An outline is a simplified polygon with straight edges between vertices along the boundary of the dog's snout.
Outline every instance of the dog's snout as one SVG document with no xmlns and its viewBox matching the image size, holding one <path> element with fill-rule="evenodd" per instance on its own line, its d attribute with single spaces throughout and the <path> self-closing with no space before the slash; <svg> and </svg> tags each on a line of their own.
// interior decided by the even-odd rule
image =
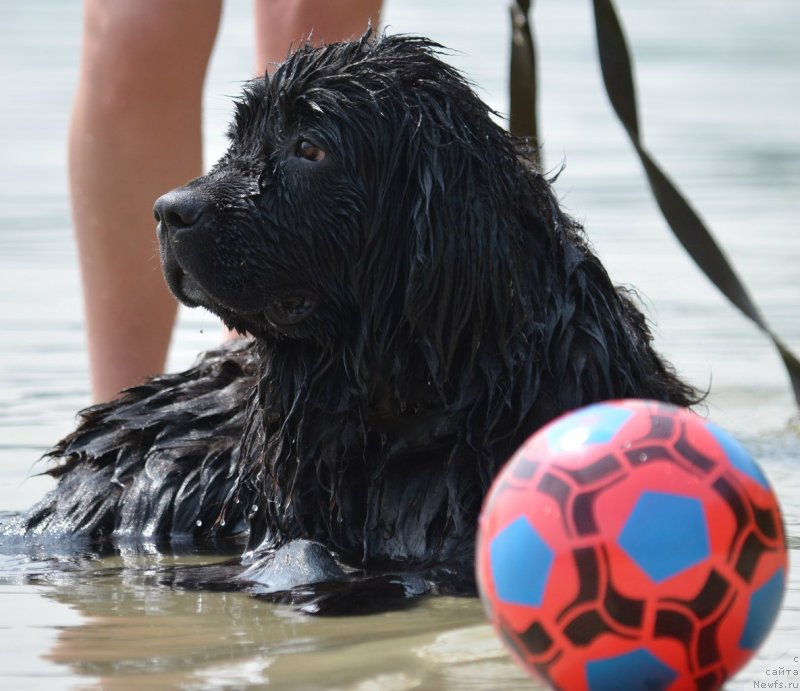
<svg viewBox="0 0 800 691">
<path fill-rule="evenodd" d="M 182 188 L 167 193 L 160 197 L 155 203 L 153 211 L 156 220 L 174 230 L 186 229 L 195 225 L 203 215 L 205 208 L 205 204 L 202 198 L 194 191 Z"/>
</svg>

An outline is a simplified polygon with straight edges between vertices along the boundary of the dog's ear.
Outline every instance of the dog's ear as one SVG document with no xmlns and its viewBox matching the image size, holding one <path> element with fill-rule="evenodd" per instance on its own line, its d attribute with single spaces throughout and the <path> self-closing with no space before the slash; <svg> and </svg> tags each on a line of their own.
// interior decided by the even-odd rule
<svg viewBox="0 0 800 691">
<path fill-rule="evenodd" d="M 403 207 L 407 215 L 407 276 L 404 299 L 404 316 L 419 339 L 433 372 L 448 379 L 452 367 L 471 362 L 483 340 L 504 339 L 515 318 L 515 287 L 517 283 L 521 245 L 516 218 L 522 165 L 508 136 L 491 120 L 487 107 L 467 88 L 460 83 L 418 90 L 415 94 L 417 107 L 406 124 L 406 159 L 407 183 Z M 505 351 L 506 343 L 498 343 L 500 353 Z"/>
<path fill-rule="evenodd" d="M 473 365 L 477 357 L 509 373 L 516 343 L 526 341 L 520 330 L 532 308 L 530 297 L 540 262 L 530 262 L 530 252 L 547 250 L 554 237 L 543 220 L 538 193 L 549 200 L 547 183 L 520 156 L 517 142 L 492 119 L 492 113 L 458 72 L 438 58 L 436 45 L 414 37 L 384 36 L 366 55 L 359 84 L 362 91 L 370 83 L 369 98 L 362 99 L 358 116 L 359 165 L 362 170 L 368 203 L 365 238 L 353 276 L 365 331 L 378 353 L 395 353 L 403 329 L 417 352 L 422 352 L 434 386 L 448 381 L 471 382 L 460 370 Z M 474 375 L 498 381 L 499 373 L 481 372 Z M 485 358 L 490 351 L 498 357 Z"/>
</svg>

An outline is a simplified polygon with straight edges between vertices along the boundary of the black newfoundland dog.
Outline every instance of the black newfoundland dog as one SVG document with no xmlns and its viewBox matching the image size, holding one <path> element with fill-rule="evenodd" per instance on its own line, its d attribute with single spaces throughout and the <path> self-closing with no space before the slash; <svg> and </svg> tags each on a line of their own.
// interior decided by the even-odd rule
<svg viewBox="0 0 800 691">
<path fill-rule="evenodd" d="M 645 319 L 626 294 L 615 288 L 575 222 L 562 212 L 546 178 L 526 160 L 526 148 L 492 121 L 489 110 L 457 72 L 437 58 L 439 47 L 420 37 L 364 35 L 361 40 L 298 50 L 269 77 L 249 82 L 236 109 L 228 151 L 209 173 L 158 199 L 155 208 L 164 272 L 171 289 L 184 304 L 208 308 L 233 328 L 253 335 L 206 354 L 187 372 L 159 376 L 81 414 L 80 427 L 48 454 L 58 486 L 15 524 L 28 540 L 77 537 L 95 544 L 143 540 L 166 545 L 214 545 L 234 537 L 247 542 L 244 557 L 228 564 L 222 580 L 252 584 L 295 601 L 335 599 L 336 592 L 352 592 L 339 610 L 351 611 L 371 586 L 380 604 L 384 595 L 470 589 L 476 521 L 483 496 L 500 466 L 530 433 L 565 411 L 603 399 L 641 396 L 689 406 L 698 397 L 653 350 Z"/>
</svg>

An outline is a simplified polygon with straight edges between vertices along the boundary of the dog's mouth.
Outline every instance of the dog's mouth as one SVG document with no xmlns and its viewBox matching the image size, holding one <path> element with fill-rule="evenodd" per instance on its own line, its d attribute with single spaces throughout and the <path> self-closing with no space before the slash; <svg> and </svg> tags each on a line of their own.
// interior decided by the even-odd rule
<svg viewBox="0 0 800 691">
<path fill-rule="evenodd" d="M 279 327 L 284 327 L 296 325 L 310 317 L 316 310 L 320 300 L 317 295 L 309 291 L 303 290 L 285 291 L 269 301 L 265 309 L 266 316 L 273 325 Z"/>
<path fill-rule="evenodd" d="M 313 315 L 320 303 L 319 294 L 303 288 L 281 288 L 252 291 L 237 298 L 231 295 L 226 296 L 208 288 L 185 267 L 176 255 L 174 249 L 159 224 L 159 238 L 161 242 L 161 257 L 164 276 L 171 291 L 182 303 L 192 308 L 202 306 L 218 314 L 227 322 L 235 322 L 237 330 L 257 330 L 257 324 L 266 320 L 271 327 L 282 331 L 299 324 Z"/>
<path fill-rule="evenodd" d="M 299 289 L 279 293 L 268 301 L 262 312 L 273 327 L 282 329 L 297 325 L 309 318 L 316 310 L 319 304 L 319 297 L 311 291 Z M 165 263 L 164 270 L 166 280 L 173 294 L 184 304 L 192 308 L 202 306 L 217 312 L 237 311 L 215 300 L 190 273 L 186 272 L 176 261 Z M 248 321 L 256 315 L 250 313 Z M 249 315 L 239 315 L 244 318 Z"/>
</svg>

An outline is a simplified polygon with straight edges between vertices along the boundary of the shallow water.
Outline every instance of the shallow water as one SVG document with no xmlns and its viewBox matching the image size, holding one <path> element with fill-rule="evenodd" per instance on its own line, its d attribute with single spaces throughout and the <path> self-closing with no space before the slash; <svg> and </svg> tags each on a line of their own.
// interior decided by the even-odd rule
<svg viewBox="0 0 800 691">
<path fill-rule="evenodd" d="M 503 653 L 474 600 L 436 598 L 406 612 L 341 620 L 315 619 L 238 594 L 176 592 L 153 583 L 156 570 L 174 558 L 142 553 L 92 562 L 73 573 L 15 560 L 0 560 L 0 688 L 175 687 L 193 689 L 268 685 L 280 689 L 518 689 L 525 680 Z M 556 186 L 567 208 L 583 221 L 615 280 L 636 285 L 657 327 L 660 347 L 697 386 L 710 388 L 708 414 L 743 440 L 766 469 L 783 503 L 793 560 L 787 597 L 777 627 L 760 654 L 728 687 L 754 688 L 754 681 L 798 680 L 769 673 L 798 667 L 791 659 L 800 652 L 800 487 L 798 437 L 787 380 L 769 343 L 711 288 L 678 247 L 658 215 L 630 148 L 604 97 L 595 55 L 589 2 L 552 0 L 535 3 L 542 78 L 542 125 L 547 166 L 567 165 Z M 708 220 L 770 321 L 788 344 L 800 352 L 800 127 L 800 4 L 792 0 L 729 3 L 721 0 L 617 0 L 636 60 L 644 134 L 648 147 Z M 80 37 L 79 3 L 0 1 L 0 179 L 0 511 L 25 508 L 49 486 L 47 479 L 30 477 L 35 459 L 72 426 L 75 412 L 89 402 L 79 289 L 66 195 L 64 142 Z M 424 33 L 461 52 L 452 58 L 499 112 L 506 109 L 507 10 L 504 2 L 387 0 L 386 22 L 392 31 Z M 252 54 L 248 3 L 229 3 L 206 91 L 208 161 L 220 154 L 232 96 L 250 71 Z M 221 330 L 209 314 L 183 311 L 169 367 L 185 367 L 198 351 L 216 344 Z"/>
</svg>

